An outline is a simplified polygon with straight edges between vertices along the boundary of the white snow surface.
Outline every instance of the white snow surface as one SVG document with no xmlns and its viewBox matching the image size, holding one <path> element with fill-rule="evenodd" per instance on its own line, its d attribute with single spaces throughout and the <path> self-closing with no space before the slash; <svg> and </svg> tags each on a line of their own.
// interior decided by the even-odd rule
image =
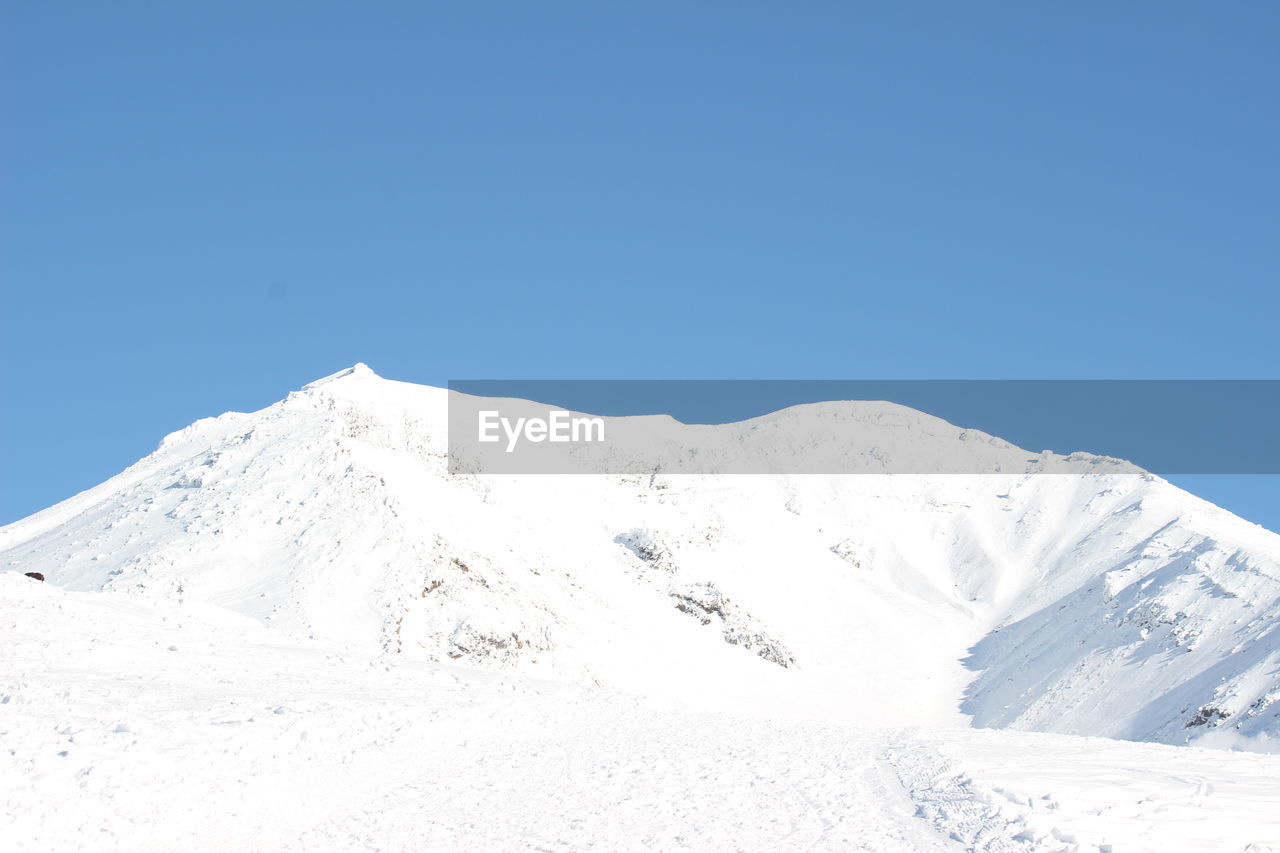
<svg viewBox="0 0 1280 853">
<path fill-rule="evenodd" d="M 263 411 L 205 419 L 165 438 L 156 452 L 100 486 L 0 530 L 0 800 L 0 850 L 215 850 L 1265 850 L 1280 847 L 1280 679 L 1280 537 L 1113 459 L 1087 474 L 780 476 L 451 476 L 445 471 L 447 391 L 381 379 L 361 364 L 305 387 Z M 886 429 L 885 446 L 903 446 L 916 430 L 960 453 L 1009 445 L 890 404 L 825 403 L 721 428 L 785 447 L 793 421 Z"/>
</svg>

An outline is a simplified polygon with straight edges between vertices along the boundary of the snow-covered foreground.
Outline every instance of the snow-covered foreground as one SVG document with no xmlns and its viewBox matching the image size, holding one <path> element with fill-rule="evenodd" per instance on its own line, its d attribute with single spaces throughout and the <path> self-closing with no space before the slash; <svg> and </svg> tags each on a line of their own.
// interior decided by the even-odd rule
<svg viewBox="0 0 1280 853">
<path fill-rule="evenodd" d="M 906 732 L 896 735 L 884 758 L 894 767 L 923 818 L 969 850 L 1138 851 L 1280 851 L 1280 758 L 1233 752 L 1001 730 L 950 730 L 943 732 Z"/>
<path fill-rule="evenodd" d="M 3 745 L 1 850 L 639 850 L 1252 850 L 1280 849 L 1280 757 L 1008 731 L 886 728 L 771 718 L 744 707 L 741 713 L 694 711 L 680 704 L 521 676 L 285 642 L 255 621 L 204 604 L 146 606 L 114 593 L 69 592 L 10 573 L 0 576 L 5 644 L 0 650 L 0 741 Z"/>
</svg>

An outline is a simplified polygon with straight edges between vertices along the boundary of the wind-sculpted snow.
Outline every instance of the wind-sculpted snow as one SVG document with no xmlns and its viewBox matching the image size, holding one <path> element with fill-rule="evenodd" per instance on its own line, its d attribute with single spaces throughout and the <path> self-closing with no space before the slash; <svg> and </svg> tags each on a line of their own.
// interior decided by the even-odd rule
<svg viewBox="0 0 1280 853">
<path fill-rule="evenodd" d="M 1090 473 L 1044 474 L 1044 457 L 895 405 L 834 403 L 799 407 L 749 422 L 696 429 L 716 449 L 745 445 L 771 459 L 832 436 L 853 449 L 851 436 L 881 435 L 878 447 L 901 448 L 923 435 L 931 454 L 1004 454 L 1027 464 L 1004 475 L 706 476 L 653 472 L 611 476 L 466 476 L 447 473 L 447 391 L 383 380 L 360 365 L 305 387 L 263 411 L 206 419 L 165 438 L 155 453 L 97 488 L 0 530 L 0 567 L 13 572 L 39 571 L 63 591 L 111 593 L 146 606 L 214 606 L 248 619 L 285 643 L 319 644 L 360 654 L 545 677 L 682 701 L 693 708 L 829 721 L 926 725 L 960 723 L 1149 740 L 1272 749 L 1280 736 L 1279 538 L 1116 460 L 1073 455 Z"/>
<path fill-rule="evenodd" d="M 1183 743 L 1193 738 L 1204 744 L 1275 748 L 1280 727 L 1280 645 L 1275 629 L 1280 623 L 1280 565 L 1260 550 L 1251 552 L 1171 522 L 1120 554 L 1113 567 L 1034 613 L 990 634 L 976 646 L 968 664 L 981 673 L 968 690 L 965 706 L 978 724 Z"/>
</svg>

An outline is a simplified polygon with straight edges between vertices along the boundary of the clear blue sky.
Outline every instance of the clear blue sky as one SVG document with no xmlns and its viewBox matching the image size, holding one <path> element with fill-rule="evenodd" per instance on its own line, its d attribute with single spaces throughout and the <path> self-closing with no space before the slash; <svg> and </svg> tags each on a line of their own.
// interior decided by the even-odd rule
<svg viewBox="0 0 1280 853">
<path fill-rule="evenodd" d="M 13 520 L 102 480 L 153 449 L 160 436 L 205 415 L 262 407 L 309 380 L 361 360 L 388 377 L 439 384 L 457 377 L 720 378 L 1277 378 L 1280 241 L 1280 6 L 1269 3 L 627 3 L 9 2 L 0 10 L 0 346 L 3 357 L 0 521 Z M 1199 478 L 1196 489 L 1246 516 L 1280 529 L 1277 478 Z"/>
</svg>

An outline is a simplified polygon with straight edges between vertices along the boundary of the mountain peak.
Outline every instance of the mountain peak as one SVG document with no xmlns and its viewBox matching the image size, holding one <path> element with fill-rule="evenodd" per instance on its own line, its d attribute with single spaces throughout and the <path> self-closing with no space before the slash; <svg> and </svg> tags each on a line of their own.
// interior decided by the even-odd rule
<svg viewBox="0 0 1280 853">
<path fill-rule="evenodd" d="M 361 361 L 352 366 L 311 382 L 303 386 L 303 391 L 333 383 L 341 380 L 375 378 L 382 378 L 366 364 Z"/>
</svg>

